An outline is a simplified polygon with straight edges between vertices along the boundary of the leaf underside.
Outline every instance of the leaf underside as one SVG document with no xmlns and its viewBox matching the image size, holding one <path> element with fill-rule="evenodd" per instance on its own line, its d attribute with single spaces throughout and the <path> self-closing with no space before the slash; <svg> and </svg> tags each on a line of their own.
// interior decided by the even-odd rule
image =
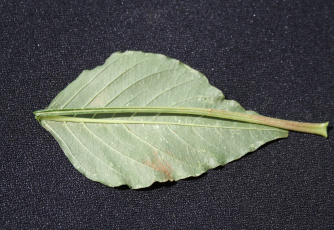
<svg viewBox="0 0 334 230">
<path fill-rule="evenodd" d="M 76 117 L 112 119 L 122 121 L 117 124 L 40 120 L 41 124 L 56 138 L 66 155 L 74 166 L 87 177 L 111 187 L 125 185 L 136 189 L 150 186 L 154 181 L 165 182 L 199 175 L 210 169 L 237 159 L 249 152 L 255 150 L 265 143 L 274 139 L 287 137 L 288 131 L 267 126 L 209 117 L 183 114 L 149 114 L 130 113 L 125 114 L 96 114 L 76 115 Z M 90 108 L 137 107 L 149 106 L 182 107 L 189 107 L 206 108 L 255 114 L 242 108 L 238 103 L 232 100 L 225 100 L 221 91 L 209 84 L 207 78 L 199 72 L 180 62 L 162 55 L 132 51 L 122 53 L 118 52 L 111 55 L 104 64 L 90 71 L 86 70 L 73 82 L 60 92 L 46 109 L 51 110 Z M 125 123 L 129 120 L 140 122 L 136 124 Z"/>
</svg>

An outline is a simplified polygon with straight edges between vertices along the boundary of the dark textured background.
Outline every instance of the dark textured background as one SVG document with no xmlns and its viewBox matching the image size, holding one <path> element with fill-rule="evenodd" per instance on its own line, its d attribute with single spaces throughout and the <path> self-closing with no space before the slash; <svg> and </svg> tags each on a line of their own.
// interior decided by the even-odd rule
<svg viewBox="0 0 334 230">
<path fill-rule="evenodd" d="M 163 54 L 178 59 L 205 74 L 211 83 L 223 91 L 227 98 L 236 100 L 246 108 L 254 110 L 264 115 L 293 120 L 315 122 L 334 121 L 334 1 L 116 1 L 69 1 L 65 4 L 58 1 L 14 1 L 0 0 L 0 22 L 1 136 L 0 177 L 1 183 L 0 228 L 17 229 L 144 229 L 212 229 L 216 228 L 239 229 L 334 229 L 334 157 L 333 130 L 329 129 L 329 138 L 292 132 L 289 138 L 272 142 L 234 162 L 210 171 L 199 178 L 182 180 L 174 183 L 158 184 L 144 190 L 131 190 L 124 187 L 110 188 L 87 179 L 72 166 L 53 137 L 34 120 L 33 111 L 45 108 L 57 94 L 71 82 L 85 69 L 90 69 L 102 64 L 114 51 L 138 50 Z"/>
</svg>

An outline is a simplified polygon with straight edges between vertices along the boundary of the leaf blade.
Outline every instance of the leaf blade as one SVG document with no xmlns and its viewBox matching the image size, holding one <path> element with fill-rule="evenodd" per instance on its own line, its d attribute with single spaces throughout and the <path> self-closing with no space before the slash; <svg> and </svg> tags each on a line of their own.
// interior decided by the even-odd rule
<svg viewBox="0 0 334 230">
<path fill-rule="evenodd" d="M 197 176 L 212 168 L 219 166 L 240 158 L 248 152 L 253 151 L 263 144 L 274 139 L 287 137 L 288 131 L 266 126 L 197 115 L 173 114 L 160 113 L 156 114 L 135 113 L 131 114 L 102 114 L 96 113 L 88 116 L 79 114 L 73 117 L 64 116 L 56 121 L 49 116 L 41 120 L 41 124 L 56 138 L 67 156 L 74 166 L 87 177 L 91 179 L 113 187 L 125 184 L 132 188 L 141 188 L 149 186 L 156 181 L 178 180 L 191 176 Z M 127 107 L 134 106 L 145 107 L 149 106 L 172 107 L 176 106 L 214 109 L 256 114 L 242 108 L 237 102 L 230 100 L 225 100 L 222 92 L 209 84 L 205 76 L 176 60 L 161 55 L 130 51 L 123 53 L 115 53 L 102 65 L 90 71 L 85 71 L 53 100 L 47 109 L 52 110 Z"/>
</svg>

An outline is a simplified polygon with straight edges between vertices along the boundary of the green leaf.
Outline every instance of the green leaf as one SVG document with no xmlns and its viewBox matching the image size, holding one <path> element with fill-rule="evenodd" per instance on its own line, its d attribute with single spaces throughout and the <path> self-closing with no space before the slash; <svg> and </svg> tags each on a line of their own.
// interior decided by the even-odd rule
<svg viewBox="0 0 334 230">
<path fill-rule="evenodd" d="M 62 91 L 58 95 L 45 110 L 35 112 L 36 118 L 57 140 L 68 158 L 76 168 L 88 178 L 112 187 L 124 185 L 137 189 L 149 186 L 155 181 L 164 182 L 200 175 L 210 169 L 237 159 L 249 152 L 255 150 L 265 143 L 274 139 L 287 137 L 289 131 L 260 124 L 268 124 L 283 128 L 286 123 L 279 125 L 280 120 L 258 116 L 253 112 L 247 111 L 234 101 L 225 99 L 221 91 L 209 84 L 207 78 L 199 72 L 180 62 L 162 55 L 131 51 L 123 53 L 115 53 L 101 66 L 89 71 L 85 70 L 79 77 Z M 319 129 L 318 124 L 312 129 Z M 322 132 L 327 123 L 321 127 Z"/>
</svg>

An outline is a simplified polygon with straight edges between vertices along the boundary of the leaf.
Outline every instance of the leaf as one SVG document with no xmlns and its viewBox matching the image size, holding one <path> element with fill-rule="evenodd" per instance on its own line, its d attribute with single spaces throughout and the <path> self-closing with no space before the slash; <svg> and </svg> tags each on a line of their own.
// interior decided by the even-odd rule
<svg viewBox="0 0 334 230">
<path fill-rule="evenodd" d="M 268 141 L 287 137 L 288 131 L 268 126 L 243 122 L 255 117 L 259 120 L 264 120 L 253 112 L 244 110 L 236 101 L 224 99 L 222 92 L 209 84 L 207 78 L 199 72 L 180 62 L 162 55 L 131 51 L 123 53 L 118 52 L 111 55 L 103 65 L 89 71 L 85 70 L 77 79 L 60 92 L 46 109 L 35 113 L 42 126 L 54 136 L 73 165 L 88 178 L 112 187 L 124 185 L 137 189 L 149 186 L 156 181 L 165 182 L 200 175 L 208 170 L 240 158 L 248 152 L 255 150 Z M 240 115 L 242 121 L 227 120 L 222 118 L 234 119 L 235 114 Z"/>
</svg>

